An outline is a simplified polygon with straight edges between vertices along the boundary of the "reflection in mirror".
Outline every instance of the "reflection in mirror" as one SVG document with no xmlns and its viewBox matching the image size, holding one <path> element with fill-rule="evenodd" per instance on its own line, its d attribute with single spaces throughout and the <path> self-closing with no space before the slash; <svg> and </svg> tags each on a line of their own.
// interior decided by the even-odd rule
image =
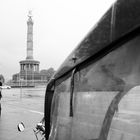
<svg viewBox="0 0 140 140">
<path fill-rule="evenodd" d="M 44 133 L 45 132 L 45 128 L 43 124 L 44 123 L 39 123 L 36 125 L 36 129 Z"/>
<path fill-rule="evenodd" d="M 25 128 L 25 125 L 21 122 L 16 126 L 18 127 L 18 131 L 23 132 Z"/>
</svg>

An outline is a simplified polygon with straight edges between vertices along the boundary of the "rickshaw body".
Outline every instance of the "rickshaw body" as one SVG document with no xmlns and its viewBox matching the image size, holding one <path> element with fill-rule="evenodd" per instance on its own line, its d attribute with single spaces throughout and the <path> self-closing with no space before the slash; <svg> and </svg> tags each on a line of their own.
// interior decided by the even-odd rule
<svg viewBox="0 0 140 140">
<path fill-rule="evenodd" d="M 96 25 L 86 36 L 67 58 L 56 72 L 47 85 L 45 99 L 45 131 L 46 139 L 51 140 L 140 140 L 140 0 L 117 0 Z"/>
</svg>

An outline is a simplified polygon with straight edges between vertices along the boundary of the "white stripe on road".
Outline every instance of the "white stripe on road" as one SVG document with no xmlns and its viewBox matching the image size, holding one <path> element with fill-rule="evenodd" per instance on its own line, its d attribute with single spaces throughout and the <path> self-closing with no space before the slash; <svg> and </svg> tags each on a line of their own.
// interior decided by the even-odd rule
<svg viewBox="0 0 140 140">
<path fill-rule="evenodd" d="M 25 108 L 21 106 L 22 107 L 8 103 L 7 104 L 7 105 L 16 107 L 30 112 L 42 115 L 45 115 L 43 114 L 45 113 L 41 112 L 35 110 L 32 110 Z"/>
<path fill-rule="evenodd" d="M 33 110 L 27 110 L 30 112 L 39 114 L 44 115 L 44 113 L 42 112 L 37 111 Z"/>
<path fill-rule="evenodd" d="M 140 111 L 139 110 L 137 111 L 125 110 L 120 110 L 118 113 L 126 114 L 131 115 L 136 115 L 140 116 Z"/>
</svg>

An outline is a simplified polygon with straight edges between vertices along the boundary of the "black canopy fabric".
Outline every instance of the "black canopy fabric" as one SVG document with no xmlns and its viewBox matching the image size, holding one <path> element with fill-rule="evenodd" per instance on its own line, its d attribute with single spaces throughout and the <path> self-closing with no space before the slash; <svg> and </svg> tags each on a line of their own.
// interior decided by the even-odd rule
<svg viewBox="0 0 140 140">
<path fill-rule="evenodd" d="M 77 65 L 78 65 L 86 60 L 91 57 L 95 55 L 105 48 L 110 44 L 118 40 L 124 36 L 125 35 L 131 32 L 138 27 L 140 27 L 140 12 L 139 8 L 140 4 L 140 0 L 117 0 L 104 15 L 97 23 L 89 32 L 86 36 L 71 53 L 62 64 L 58 70 L 56 72 L 54 76 L 54 79 L 56 79 L 60 77 L 65 73 L 72 69 Z"/>
<path fill-rule="evenodd" d="M 0 86 L 2 86 L 2 82 L 0 80 Z"/>
</svg>

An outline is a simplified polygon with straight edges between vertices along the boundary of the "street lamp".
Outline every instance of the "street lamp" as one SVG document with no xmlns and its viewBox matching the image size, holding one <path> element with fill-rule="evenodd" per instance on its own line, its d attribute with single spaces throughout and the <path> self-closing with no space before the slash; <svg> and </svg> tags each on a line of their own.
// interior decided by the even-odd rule
<svg viewBox="0 0 140 140">
<path fill-rule="evenodd" d="M 20 99 L 22 99 L 22 81 L 25 79 L 20 78 Z"/>
</svg>

